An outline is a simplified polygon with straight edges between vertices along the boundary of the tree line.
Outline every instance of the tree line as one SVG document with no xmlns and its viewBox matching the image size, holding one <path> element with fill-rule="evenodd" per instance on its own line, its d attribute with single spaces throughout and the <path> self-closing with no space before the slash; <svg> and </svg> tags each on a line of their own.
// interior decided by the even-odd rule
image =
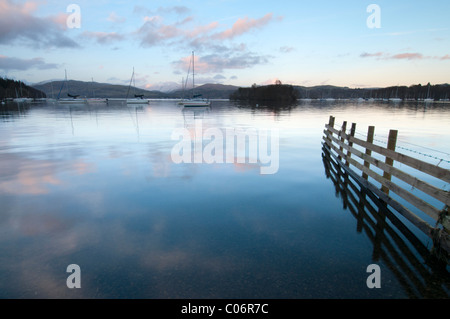
<svg viewBox="0 0 450 319">
<path fill-rule="evenodd" d="M 328 86 L 306 87 L 297 86 L 296 88 L 299 98 L 303 98 L 320 99 L 324 98 L 347 99 L 354 99 L 361 98 L 368 99 L 370 98 L 379 99 L 400 98 L 404 100 L 421 100 L 429 98 L 434 100 L 449 99 L 450 97 L 450 84 L 431 85 L 429 82 L 426 86 L 420 84 L 408 86 L 392 86 L 384 88 L 355 88 Z"/>
<path fill-rule="evenodd" d="M 239 88 L 230 95 L 230 100 L 263 101 L 291 101 L 308 98 L 313 99 L 324 99 L 328 98 L 341 99 L 356 99 L 360 98 L 367 99 L 382 99 L 399 98 L 405 100 L 415 100 L 432 99 L 437 100 L 450 99 L 450 84 L 431 85 L 429 82 L 426 86 L 420 84 L 408 86 L 393 86 L 382 88 L 355 88 L 331 86 L 330 85 L 310 87 L 283 85 L 279 80 L 277 84 L 264 86 L 258 86 L 254 83 L 251 87 Z"/>
<path fill-rule="evenodd" d="M 0 77 L 0 99 L 2 100 L 10 98 L 24 97 L 31 98 L 45 98 L 46 94 L 43 92 L 31 87 L 20 81 L 16 81 L 11 79 L 3 78 Z"/>
</svg>

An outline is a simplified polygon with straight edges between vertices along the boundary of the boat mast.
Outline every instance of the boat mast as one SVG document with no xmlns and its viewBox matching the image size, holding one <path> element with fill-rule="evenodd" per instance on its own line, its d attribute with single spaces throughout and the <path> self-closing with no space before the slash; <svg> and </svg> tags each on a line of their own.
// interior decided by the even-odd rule
<svg viewBox="0 0 450 319">
<path fill-rule="evenodd" d="M 192 95 L 193 99 L 195 96 L 194 91 L 195 87 L 194 74 L 195 74 L 194 69 L 195 71 L 194 64 L 194 51 L 192 51 L 192 58 L 193 74 L 192 73 L 193 80 L 193 87 L 192 94 L 193 96 Z"/>
<path fill-rule="evenodd" d="M 134 76 L 134 66 L 133 68 L 133 72 L 131 77 L 129 86 L 127 92 L 126 99 L 128 99 L 130 89 L 133 82 Z"/>
<path fill-rule="evenodd" d="M 93 98 L 95 98 L 94 85 L 93 77 L 92 79 L 91 77 L 92 84 Z"/>
<path fill-rule="evenodd" d="M 65 68 L 65 80 L 67 87 L 67 94 L 69 94 L 69 84 L 67 80 L 67 72 Z"/>
<path fill-rule="evenodd" d="M 135 79 L 134 66 L 133 68 L 133 93 L 135 96 L 136 92 Z"/>
</svg>

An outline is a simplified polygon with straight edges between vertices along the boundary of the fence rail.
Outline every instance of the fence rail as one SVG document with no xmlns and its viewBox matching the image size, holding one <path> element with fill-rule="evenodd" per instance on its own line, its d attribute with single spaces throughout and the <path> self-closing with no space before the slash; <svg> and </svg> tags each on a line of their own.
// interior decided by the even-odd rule
<svg viewBox="0 0 450 319">
<path fill-rule="evenodd" d="M 394 161 L 404 164 L 425 174 L 438 179 L 446 183 L 450 183 L 450 170 L 442 168 L 398 152 L 395 150 L 396 146 L 398 131 L 390 129 L 387 147 L 373 144 L 375 126 L 369 126 L 366 141 L 355 137 L 356 123 L 352 123 L 350 133 L 347 134 L 347 124 L 345 120 L 340 129 L 335 128 L 335 118 L 331 115 L 329 123 L 325 125 L 323 145 L 345 168 L 360 172 L 357 179 L 385 202 L 393 207 L 414 225 L 428 235 L 446 250 L 450 252 L 450 218 L 449 214 L 450 200 L 450 192 L 430 184 L 394 166 Z M 393 181 L 391 177 L 395 177 L 414 188 L 421 191 L 441 203 L 442 207 L 436 207 Z M 398 201 L 389 196 L 390 192 L 394 193 L 430 217 L 435 221 L 435 226 L 431 225 Z M 377 188 L 373 183 L 369 181 L 369 177 L 381 184 L 381 189 Z M 383 161 L 374 157 L 374 153 L 380 155 L 386 159 Z M 373 167 L 383 171 L 382 175 L 376 172 Z M 364 149 L 364 152 L 354 146 Z"/>
</svg>

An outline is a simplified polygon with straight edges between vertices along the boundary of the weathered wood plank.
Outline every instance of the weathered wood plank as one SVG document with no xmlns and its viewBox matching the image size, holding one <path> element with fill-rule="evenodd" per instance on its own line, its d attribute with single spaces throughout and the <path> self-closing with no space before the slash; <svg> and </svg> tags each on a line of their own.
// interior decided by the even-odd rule
<svg viewBox="0 0 450 319">
<path fill-rule="evenodd" d="M 375 128 L 374 126 L 370 126 L 368 127 L 367 142 L 369 143 L 373 143 L 374 137 L 374 132 Z M 370 156 L 372 152 L 371 150 L 366 148 L 365 153 L 366 154 Z M 370 167 L 370 163 L 366 161 L 365 163 L 364 161 L 364 166 L 368 168 Z M 362 174 L 363 178 L 368 179 L 368 175 L 363 172 Z M 352 144 L 353 146 L 353 143 Z"/>
<path fill-rule="evenodd" d="M 332 126 L 328 125 L 326 125 L 326 127 L 328 131 L 337 135 L 339 135 L 340 131 L 336 129 Z"/>
<path fill-rule="evenodd" d="M 339 134 L 340 137 L 342 142 L 346 141 L 345 140 L 346 130 L 347 125 L 347 121 L 344 121 L 340 131 Z M 340 150 L 343 151 L 343 147 L 341 146 L 340 145 Z M 341 159 L 340 157 L 337 158 Z"/>
<path fill-rule="evenodd" d="M 356 131 L 356 123 L 352 123 L 350 134 L 350 136 L 354 136 Z M 350 157 L 351 157 L 351 153 L 348 149 L 347 151 L 347 156 Z M 353 143 L 349 142 L 349 145 L 350 147 L 353 146 Z M 346 165 L 347 166 L 349 166 L 349 162 L 347 160 Z"/>
<path fill-rule="evenodd" d="M 397 130 L 390 130 L 388 138 L 388 142 L 387 149 L 392 150 L 390 151 L 395 151 L 396 144 L 398 132 Z M 394 160 L 390 157 L 386 157 L 385 162 L 388 165 L 392 167 L 393 165 Z M 388 180 L 391 181 L 391 174 L 384 170 L 383 177 Z M 382 186 L 382 191 L 386 193 L 387 194 L 389 194 L 389 190 L 386 186 Z"/>
</svg>

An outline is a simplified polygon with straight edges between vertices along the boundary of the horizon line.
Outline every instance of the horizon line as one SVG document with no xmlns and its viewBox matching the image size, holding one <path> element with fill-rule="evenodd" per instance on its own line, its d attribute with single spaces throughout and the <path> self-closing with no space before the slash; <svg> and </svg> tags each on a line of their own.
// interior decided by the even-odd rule
<svg viewBox="0 0 450 319">
<path fill-rule="evenodd" d="M 409 87 L 417 85 L 426 86 L 429 84 L 432 86 L 446 85 L 450 85 L 450 82 L 432 84 L 430 81 L 425 84 L 419 83 L 410 84 L 410 85 L 403 84 L 383 86 L 355 86 L 353 87 L 345 85 L 324 84 L 320 84 L 308 86 L 298 84 L 288 83 L 280 83 L 283 85 L 288 85 L 307 88 L 324 87 L 333 87 L 355 89 L 380 89 L 394 87 Z M 236 85 L 232 84 L 218 83 L 208 82 L 195 86 L 200 87 L 206 85 L 218 85 L 238 87 L 246 88 L 247 87 L 251 87 L 256 84 L 259 87 L 272 85 L 276 85 L 276 83 L 264 84 L 258 84 L 254 83 L 250 85 L 246 86 Z M 112 85 L 129 86 L 125 84 L 113 83 L 108 82 L 88 81 L 70 79 L 69 81 L 81 82 L 86 83 L 92 83 Z M 27 85 L 31 86 L 42 85 L 53 82 L 64 81 L 66 79 L 53 79 L 55 80 L 50 80 L 33 83 Z M 147 88 L 145 88 L 136 86 L 136 88 L 147 91 L 157 91 L 164 92 L 156 89 L 154 90 Z M 25 81 L 11 79 L 11 80 L 24 82 Z M 173 91 L 178 89 L 174 89 Z"/>
</svg>

